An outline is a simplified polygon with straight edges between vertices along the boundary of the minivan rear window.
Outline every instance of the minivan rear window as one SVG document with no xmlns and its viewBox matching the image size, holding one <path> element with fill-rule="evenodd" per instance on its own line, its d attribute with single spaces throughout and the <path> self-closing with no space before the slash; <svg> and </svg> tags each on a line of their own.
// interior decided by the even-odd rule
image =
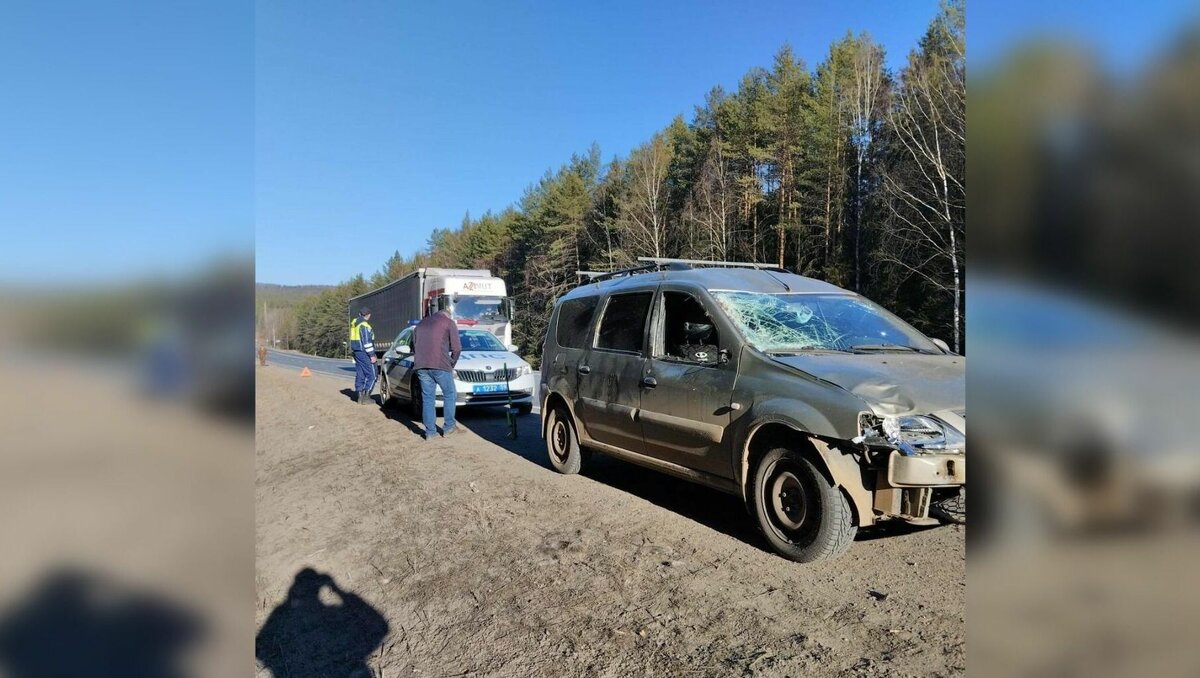
<svg viewBox="0 0 1200 678">
<path fill-rule="evenodd" d="M 613 295 L 607 304 L 602 318 L 596 343 L 596 348 L 640 353 L 643 349 L 645 320 L 651 305 L 653 292 Z"/>
<path fill-rule="evenodd" d="M 599 296 L 590 296 L 564 301 L 559 308 L 556 332 L 556 341 L 559 346 L 570 348 L 586 348 L 588 343 L 587 331 L 590 325 L 599 301 Z"/>
</svg>

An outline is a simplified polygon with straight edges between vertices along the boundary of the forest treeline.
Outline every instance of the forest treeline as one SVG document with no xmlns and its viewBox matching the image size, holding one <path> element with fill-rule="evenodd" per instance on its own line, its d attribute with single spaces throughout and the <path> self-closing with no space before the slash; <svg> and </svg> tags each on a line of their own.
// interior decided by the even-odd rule
<svg viewBox="0 0 1200 678">
<path fill-rule="evenodd" d="M 540 178 L 512 207 L 463 220 L 459 228 L 435 230 L 425 249 L 409 257 L 395 253 L 372 277 L 357 276 L 295 306 L 293 348 L 320 355 L 343 355 L 348 299 L 423 266 L 488 268 L 507 281 L 516 306 L 515 338 L 523 354 L 533 358 L 556 298 L 577 283 L 577 270 L 615 270 L 633 264 L 638 256 L 768 262 L 860 292 L 962 352 L 965 215 L 965 50 L 963 1 L 946 1 L 898 72 L 886 68 L 883 48 L 866 34 L 849 34 L 831 46 L 824 60 L 811 69 L 784 45 L 769 68 L 752 68 L 732 93 L 716 86 L 687 121 L 681 116 L 624 157 L 604 162 L 596 145 Z"/>
</svg>

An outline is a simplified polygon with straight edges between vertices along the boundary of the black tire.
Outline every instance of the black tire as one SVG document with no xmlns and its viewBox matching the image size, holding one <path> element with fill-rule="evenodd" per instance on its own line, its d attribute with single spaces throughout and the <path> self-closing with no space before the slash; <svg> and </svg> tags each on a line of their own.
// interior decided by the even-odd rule
<svg viewBox="0 0 1200 678">
<path fill-rule="evenodd" d="M 954 494 L 936 501 L 930 507 L 929 515 L 949 524 L 966 524 L 966 500 L 965 495 L 966 489 L 964 485 Z"/>
<path fill-rule="evenodd" d="M 522 416 L 524 415 L 528 415 L 532 413 L 532 403 L 525 403 L 516 405 L 517 414 Z"/>
<path fill-rule="evenodd" d="M 785 558 L 804 563 L 834 558 L 845 552 L 851 544 L 857 531 L 849 503 L 841 491 L 830 483 L 809 460 L 786 448 L 775 448 L 766 453 L 756 466 L 751 489 L 751 503 L 758 526 L 774 550 Z"/>
<path fill-rule="evenodd" d="M 413 421 L 421 422 L 423 418 L 421 393 L 419 381 L 415 378 L 410 381 L 409 400 L 409 415 Z"/>
<path fill-rule="evenodd" d="M 589 455 L 580 446 L 576 426 L 566 407 L 560 404 L 552 407 L 548 415 L 546 434 L 546 450 L 552 467 L 557 471 L 564 474 L 578 474 Z"/>
<path fill-rule="evenodd" d="M 386 372 L 381 370 L 378 381 L 380 394 L 379 398 L 380 408 L 384 410 L 394 409 L 396 398 L 390 395 L 390 386 L 388 377 Z"/>
</svg>

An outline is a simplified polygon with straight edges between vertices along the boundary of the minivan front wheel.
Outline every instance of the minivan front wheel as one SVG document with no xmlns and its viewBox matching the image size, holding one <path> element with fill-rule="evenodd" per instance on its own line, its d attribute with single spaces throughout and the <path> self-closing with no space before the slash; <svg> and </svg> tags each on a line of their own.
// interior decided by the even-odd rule
<svg viewBox="0 0 1200 678">
<path fill-rule="evenodd" d="M 547 418 L 546 445 L 550 463 L 555 470 L 564 474 L 574 474 L 579 472 L 588 455 L 580 446 L 579 440 L 573 420 L 565 407 L 560 404 L 551 408 Z"/>
<path fill-rule="evenodd" d="M 809 562 L 836 557 L 849 548 L 857 531 L 849 504 L 842 492 L 825 478 L 809 460 L 787 448 L 775 448 L 766 453 L 756 467 L 753 489 L 753 507 L 758 526 L 774 550 L 785 557 L 800 562 Z"/>
</svg>

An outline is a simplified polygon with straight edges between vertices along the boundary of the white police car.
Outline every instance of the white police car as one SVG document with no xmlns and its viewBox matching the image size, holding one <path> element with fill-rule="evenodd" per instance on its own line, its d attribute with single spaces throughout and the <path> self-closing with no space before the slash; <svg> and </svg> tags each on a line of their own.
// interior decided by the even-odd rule
<svg viewBox="0 0 1200 678">
<path fill-rule="evenodd" d="M 531 366 L 513 352 L 509 350 L 489 331 L 476 329 L 458 329 L 463 351 L 455 368 L 456 407 L 507 405 L 510 397 L 519 414 L 529 414 L 532 409 L 535 384 Z M 381 405 L 387 409 L 401 402 L 407 403 L 414 417 L 420 418 L 420 386 L 413 368 L 412 345 L 413 326 L 401 331 L 383 358 L 380 374 Z M 436 392 L 436 406 L 442 408 L 443 395 L 439 386 Z"/>
</svg>

